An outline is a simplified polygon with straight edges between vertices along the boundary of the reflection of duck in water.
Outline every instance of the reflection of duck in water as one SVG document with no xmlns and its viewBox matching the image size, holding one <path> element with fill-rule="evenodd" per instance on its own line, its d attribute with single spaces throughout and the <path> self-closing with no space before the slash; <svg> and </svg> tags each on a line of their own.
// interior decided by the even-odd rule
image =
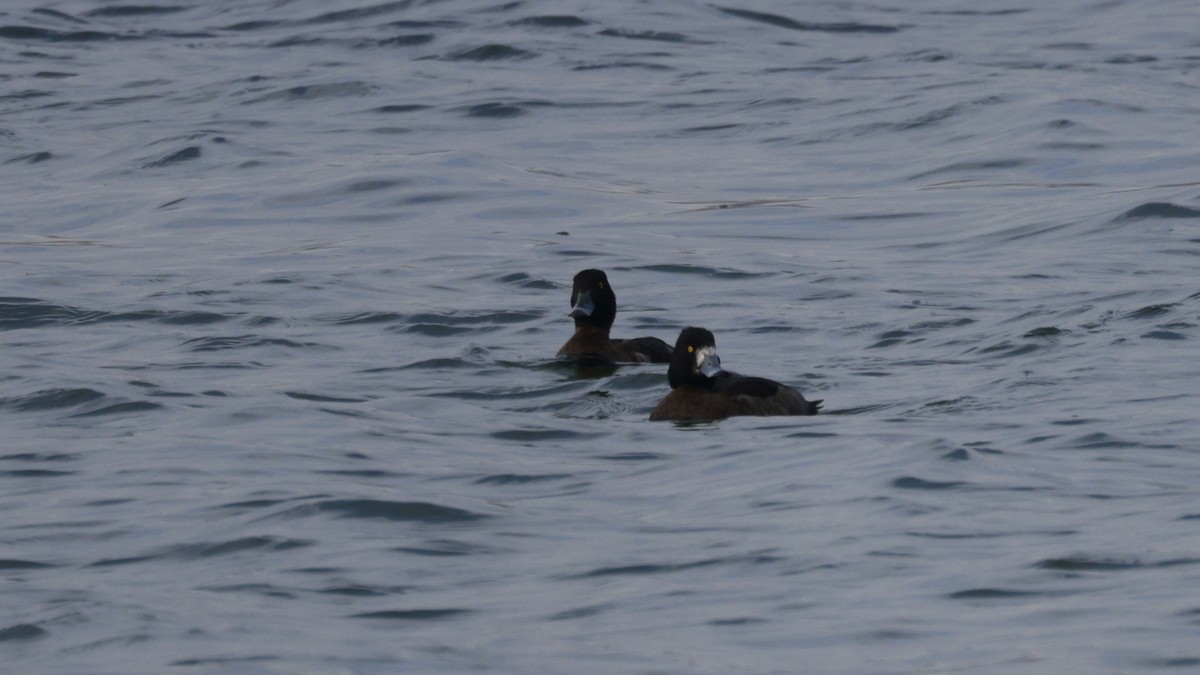
<svg viewBox="0 0 1200 675">
<path fill-rule="evenodd" d="M 630 339 L 610 339 L 609 334 L 617 312 L 616 298 L 604 272 L 596 269 L 588 269 L 580 272 L 574 277 L 571 299 L 572 309 L 568 315 L 574 319 L 575 333 L 558 352 L 557 357 L 604 362 L 635 362 L 670 363 L 672 351 L 670 346 L 662 340 L 654 337 L 642 337 Z"/>
<path fill-rule="evenodd" d="M 808 401 L 797 391 L 777 382 L 763 378 L 745 376 L 723 370 L 715 348 L 715 340 L 711 332 L 703 328 L 689 327 L 682 331 L 675 346 L 668 373 L 671 390 L 651 412 L 650 420 L 700 421 L 738 416 L 816 415 L 822 400 Z"/>
</svg>

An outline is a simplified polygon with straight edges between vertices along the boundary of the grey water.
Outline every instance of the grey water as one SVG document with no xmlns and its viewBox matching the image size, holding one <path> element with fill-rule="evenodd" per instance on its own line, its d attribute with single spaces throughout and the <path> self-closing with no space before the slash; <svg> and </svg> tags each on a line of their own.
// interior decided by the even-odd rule
<svg viewBox="0 0 1200 675">
<path fill-rule="evenodd" d="M 0 661 L 9 673 L 378 673 L 411 672 L 764 673 L 1136 673 L 1200 671 L 1200 436 L 1195 414 L 1200 368 L 1200 43 L 1194 3 L 1179 0 L 833 1 L 734 0 L 591 3 L 529 0 L 233 0 L 191 1 L 9 0 L 0 11 Z M 712 329 L 727 368 L 778 379 L 825 403 L 825 415 L 678 425 L 646 421 L 668 386 L 663 365 L 576 369 L 552 359 L 569 334 L 570 278 L 585 267 L 606 269 L 621 303 L 614 336 L 674 338 L 688 324 Z"/>
</svg>

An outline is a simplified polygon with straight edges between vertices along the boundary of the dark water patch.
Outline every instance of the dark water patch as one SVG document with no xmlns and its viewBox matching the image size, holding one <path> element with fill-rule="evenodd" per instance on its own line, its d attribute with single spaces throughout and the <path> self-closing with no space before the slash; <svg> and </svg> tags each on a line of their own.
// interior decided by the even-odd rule
<svg viewBox="0 0 1200 675">
<path fill-rule="evenodd" d="M 461 509 L 425 502 L 405 502 L 369 499 L 329 499 L 295 507 L 286 511 L 283 515 L 297 515 L 304 516 L 319 513 L 329 513 L 339 518 L 407 522 L 434 523 L 458 523 L 473 522 L 485 519 L 490 516 Z"/>
<path fill-rule="evenodd" d="M 228 315 L 202 311 L 179 311 L 145 310 L 121 312 L 92 311 L 66 306 L 61 306 L 30 298 L 0 298 L 0 330 L 38 327 L 48 325 L 88 325 L 98 323 L 153 321 L 170 325 L 205 325 L 231 319 Z"/>
<path fill-rule="evenodd" d="M 957 397 L 959 398 L 937 400 L 924 404 L 921 408 L 929 410 L 935 410 L 939 412 L 949 412 L 953 413 L 980 407 L 978 399 L 971 396 Z"/>
<path fill-rule="evenodd" d="M 326 99 L 337 99 L 368 96 L 375 92 L 376 87 L 360 81 L 345 81 L 332 83 L 296 86 L 272 92 L 266 95 L 245 101 L 246 105 L 273 101 L 296 102 L 308 102 Z"/>
<path fill-rule="evenodd" d="M 15 478 L 42 478 L 59 477 L 72 475 L 76 472 L 40 469 L 20 469 L 16 470 L 10 470 L 0 471 L 0 476 Z"/>
<path fill-rule="evenodd" d="M 551 281 L 533 277 L 527 273 L 519 272 L 501 275 L 495 279 L 498 283 L 535 290 L 561 290 L 563 287 Z"/>
<path fill-rule="evenodd" d="M 743 129 L 742 128 L 746 125 L 734 123 L 705 125 L 681 129 L 679 133 L 684 134 L 703 134 Z"/>
<path fill-rule="evenodd" d="M 644 576 L 675 572 L 702 567 L 706 567 L 719 564 L 718 560 L 710 560 L 690 563 L 668 564 L 645 564 L 597 568 L 579 575 L 574 578 L 591 578 L 611 576 Z"/>
<path fill-rule="evenodd" d="M 1171 559 L 1148 563 L 1136 559 L 1124 560 L 1119 560 L 1108 558 L 1098 558 L 1082 555 L 1076 555 L 1059 558 L 1050 558 L 1042 560 L 1035 564 L 1034 568 L 1072 572 L 1095 571 L 1119 571 L 1166 568 L 1195 565 L 1200 564 L 1200 559 L 1194 558 L 1185 558 Z"/>
<path fill-rule="evenodd" d="M 991 96 L 963 103 L 943 107 L 918 116 L 910 120 L 885 126 L 886 129 L 903 132 L 916 130 L 935 125 L 980 107 L 993 105 L 1005 101 L 1001 97 Z M 945 170 L 939 168 L 939 172 Z"/>
<path fill-rule="evenodd" d="M 284 395 L 294 399 L 308 401 L 326 403 L 361 403 L 371 400 L 367 398 L 347 398 L 293 391 L 284 391 Z"/>
<path fill-rule="evenodd" d="M 324 346 L 316 343 L 302 343 L 280 338 L 263 338 L 253 335 L 242 335 L 238 336 L 217 336 L 188 339 L 181 345 L 190 352 L 212 352 L 236 349 L 241 349 L 265 347 L 312 348 Z"/>
<path fill-rule="evenodd" d="M 588 386 L 587 380 L 578 382 L 569 382 L 538 388 L 512 387 L 493 389 L 474 389 L 445 392 L 435 392 L 428 395 L 437 398 L 451 398 L 470 401 L 523 400 L 576 392 L 582 387 Z"/>
<path fill-rule="evenodd" d="M 177 660 L 168 665 L 175 667 L 215 666 L 224 669 L 241 664 L 247 664 L 279 661 L 281 657 L 270 655 L 256 655 L 252 656 L 228 657 L 193 658 Z M 242 672 L 240 669 L 233 672 Z"/>
<path fill-rule="evenodd" d="M 716 619 L 708 621 L 707 625 L 717 627 L 740 626 L 752 626 L 767 623 L 767 620 L 759 617 L 736 617 L 738 618 Z"/>
<path fill-rule="evenodd" d="M 17 559 L 0 559 L 0 571 L 26 570 L 43 569 L 55 567 L 55 565 L 40 562 Z"/>
<path fill-rule="evenodd" d="M 804 329 L 795 326 L 781 325 L 761 325 L 749 328 L 749 332 L 753 334 L 793 333 L 798 332 L 802 332 Z"/>
<path fill-rule="evenodd" d="M 490 549 L 465 542 L 453 540 L 438 540 L 427 542 L 427 546 L 417 547 L 398 547 L 392 550 L 406 554 L 430 557 L 456 557 L 489 553 Z"/>
<path fill-rule="evenodd" d="M 725 279 L 747 279 L 771 276 L 775 273 L 767 272 L 749 272 L 726 268 L 717 268 L 699 265 L 685 264 L 655 264 L 653 265 L 638 266 L 630 269 L 673 274 L 697 275 Z"/>
<path fill-rule="evenodd" d="M 199 586 L 197 590 L 219 593 L 228 593 L 251 594 L 274 598 L 293 599 L 297 597 L 295 593 L 270 584 L 262 583 L 248 583 L 244 584 L 238 584 L 215 586 Z"/>
<path fill-rule="evenodd" d="M 1151 218 L 1178 218 L 1183 219 L 1200 218 L 1200 210 L 1167 202 L 1148 202 L 1132 208 L 1113 219 L 1114 223 Z"/>
<path fill-rule="evenodd" d="M 74 388 L 70 389 L 53 389 L 43 390 L 22 396 L 0 399 L 0 407 L 6 407 L 25 412 L 60 409 L 78 406 L 92 402 L 105 397 L 103 393 L 87 388 Z"/>
<path fill-rule="evenodd" d="M 497 440 L 523 442 L 533 444 L 551 441 L 557 441 L 598 438 L 608 435 L 605 433 L 587 433 L 563 429 L 539 428 L 530 428 L 526 429 L 516 429 L 499 431 L 488 433 L 489 437 Z"/>
<path fill-rule="evenodd" d="M 0 26 L 0 39 L 51 42 L 49 43 L 66 42 L 91 42 L 124 40 L 135 39 L 134 36 L 96 31 L 66 31 L 66 32 L 28 26 L 10 26 Z"/>
<path fill-rule="evenodd" d="M 360 49 L 370 47 L 404 47 L 424 45 L 432 42 L 435 38 L 434 34 L 424 33 L 416 33 L 412 34 L 402 34 L 380 39 L 361 41 L 355 44 L 355 48 Z"/>
<path fill-rule="evenodd" d="M 943 482 L 926 480 L 910 476 L 903 476 L 892 481 L 892 486 L 899 489 L 924 490 L 938 490 L 957 489 L 969 484 L 962 481 L 949 481 Z"/>
<path fill-rule="evenodd" d="M 1169 313 L 1180 305 L 1177 303 L 1164 303 L 1150 305 L 1130 312 L 1122 316 L 1123 319 L 1132 319 L 1136 320 L 1157 318 Z"/>
<path fill-rule="evenodd" d="M 200 311 L 145 311 L 143 312 L 114 314 L 102 320 L 105 321 L 150 320 L 169 325 L 185 325 L 189 326 L 208 325 L 229 320 L 231 316 L 214 312 Z"/>
<path fill-rule="evenodd" d="M 1138 662 L 1142 667 L 1156 669 L 1164 668 L 1175 669 L 1194 669 L 1200 667 L 1200 656 L 1196 657 L 1151 658 L 1142 660 Z"/>
<path fill-rule="evenodd" d="M 482 485 L 520 485 L 552 481 L 568 480 L 575 477 L 570 474 L 557 473 L 553 474 L 509 474 L 499 474 L 487 476 L 476 480 L 473 484 Z"/>
<path fill-rule="evenodd" d="M 1046 592 L 992 588 L 975 588 L 949 593 L 946 597 L 955 600 L 995 600 L 1016 599 L 1042 596 L 1057 595 L 1062 593 L 1051 594 Z"/>
<path fill-rule="evenodd" d="M 551 621 L 560 621 L 586 618 L 598 615 L 612 608 L 610 605 L 592 605 L 566 610 L 549 616 L 544 620 Z"/>
<path fill-rule="evenodd" d="M 611 461 L 630 462 L 654 461 L 658 460 L 669 459 L 671 455 L 661 453 L 645 452 L 627 452 L 608 455 L 600 455 L 595 457 L 599 459 Z"/>
<path fill-rule="evenodd" d="M 350 615 L 349 618 L 358 618 L 374 620 L 407 621 L 437 621 L 455 618 L 474 613 L 474 610 L 457 608 L 449 608 L 445 609 L 384 610 Z"/>
<path fill-rule="evenodd" d="M 321 589 L 317 592 L 324 594 L 351 597 L 382 597 L 397 594 L 403 594 L 407 590 L 398 587 L 385 590 L 361 585 L 342 585 L 340 586 L 333 586 Z"/>
<path fill-rule="evenodd" d="M 1074 530 L 1052 530 L 1046 531 L 982 532 L 968 532 L 958 533 L 936 532 L 925 532 L 919 531 L 905 532 L 905 536 L 939 540 L 958 540 L 991 539 L 1013 537 L 1021 537 L 1031 535 L 1055 536 L 1059 537 L 1075 535 L 1079 533 Z"/>
<path fill-rule="evenodd" d="M 1117 65 L 1151 63 L 1159 60 L 1156 56 L 1141 54 L 1120 54 L 1105 59 L 1104 63 Z"/>
<path fill-rule="evenodd" d="M 293 500 L 287 499 L 258 499 L 256 500 L 248 500 L 228 503 L 219 505 L 212 508 L 225 509 L 235 509 L 242 510 L 268 508 Z"/>
<path fill-rule="evenodd" d="M 43 16 L 47 16 L 56 19 L 72 23 L 81 24 L 87 24 L 88 22 L 72 15 L 58 10 L 47 8 L 35 8 L 31 13 Z"/>
<path fill-rule="evenodd" d="M 241 22 L 227 26 L 222 27 L 221 30 L 241 32 L 264 30 L 270 29 L 285 25 L 284 21 L 262 20 Z"/>
<path fill-rule="evenodd" d="M 405 316 L 395 312 L 363 312 L 354 314 L 337 317 L 327 320 L 330 323 L 334 325 L 351 325 L 385 323 L 397 323 L 405 320 Z"/>
<path fill-rule="evenodd" d="M 953 54 L 939 49 L 924 49 L 900 57 L 901 62 L 914 62 L 935 63 L 945 61 L 953 58 Z"/>
<path fill-rule="evenodd" d="M 487 325 L 473 327 L 458 325 L 454 326 L 434 323 L 416 323 L 399 328 L 398 332 L 409 334 L 414 334 L 432 337 L 450 337 L 473 333 L 479 334 L 492 332 L 500 330 L 501 326 Z"/>
<path fill-rule="evenodd" d="M 507 45 L 493 43 L 484 45 L 449 55 L 445 58 L 454 61 L 474 61 L 479 62 L 512 59 L 523 59 L 535 56 L 533 52 L 528 51 Z"/>
<path fill-rule="evenodd" d="M 117 558 L 108 558 L 95 561 L 87 565 L 87 567 L 96 567 L 100 568 L 109 567 L 114 567 L 145 562 L 153 560 L 158 556 L 152 555 L 143 555 L 141 556 L 133 556 Z"/>
<path fill-rule="evenodd" d="M 536 311 L 494 311 L 472 312 L 465 311 L 445 313 L 420 313 L 407 316 L 407 321 L 416 324 L 434 324 L 450 326 L 470 325 L 509 325 L 523 323 L 538 320 L 544 316 L 544 312 Z"/>
<path fill-rule="evenodd" d="M 992 355 L 1001 358 L 1013 358 L 1027 355 L 1042 349 L 1041 345 L 1033 343 L 1019 344 L 1006 340 L 983 348 L 978 350 L 978 354 L 983 354 Z M 974 350 L 968 350 L 968 353 Z"/>
<path fill-rule="evenodd" d="M 364 470 L 323 470 L 317 471 L 314 473 L 325 475 L 329 475 L 348 476 L 362 478 L 379 478 L 396 477 L 402 475 L 395 472 L 380 470 L 362 469 Z"/>
<path fill-rule="evenodd" d="M 800 21 L 780 15 L 713 5 L 718 10 L 731 16 L 787 29 L 799 31 L 812 31 L 838 33 L 895 33 L 901 29 L 896 26 L 875 25 L 852 22 L 822 23 L 813 23 Z"/>
<path fill-rule="evenodd" d="M 449 29 L 460 28 L 467 24 L 460 21 L 443 19 L 441 20 L 399 20 L 390 22 L 383 25 L 386 27 L 418 30 L 439 29 Z"/>
<path fill-rule="evenodd" d="M 614 37 L 638 40 L 678 43 L 692 42 L 687 36 L 679 33 L 659 31 L 631 31 L 616 29 L 604 29 L 599 34 L 606 37 Z"/>
<path fill-rule="evenodd" d="M 37 327 L 49 324 L 59 324 L 69 322 L 87 313 L 71 307 L 61 306 L 30 298 L 12 297 L 0 297 L 0 330 L 10 330 Z"/>
<path fill-rule="evenodd" d="M 1187 335 L 1175 331 L 1165 330 L 1155 330 L 1143 334 L 1139 337 L 1147 339 L 1174 341 L 1179 341 L 1188 339 Z"/>
<path fill-rule="evenodd" d="M 510 103 L 492 102 L 456 108 L 455 111 L 462 112 L 468 117 L 501 119 L 517 117 L 525 114 L 526 110 L 519 105 Z"/>
<path fill-rule="evenodd" d="M 955 174 L 1012 169 L 1027 166 L 1032 163 L 1026 160 L 1011 159 L 1009 160 L 993 160 L 981 162 L 966 162 L 954 163 L 910 176 L 909 180 L 916 180 L 936 175 L 949 173 Z"/>
<path fill-rule="evenodd" d="M 706 559 L 680 563 L 650 564 L 638 564 L 596 568 L 580 574 L 566 577 L 570 579 L 584 579 L 615 576 L 646 576 L 673 573 L 721 565 L 750 563 L 755 564 L 761 564 L 778 562 L 780 558 L 770 555 L 761 554 L 753 555 Z"/>
<path fill-rule="evenodd" d="M 185 11 L 188 7 L 161 5 L 110 5 L 85 12 L 83 16 L 91 18 L 98 17 L 123 17 L 170 14 Z"/>
<path fill-rule="evenodd" d="M 1068 333 L 1071 331 L 1051 326 L 1034 328 L 1026 333 L 1021 337 L 1028 339 L 1054 337 Z"/>
<path fill-rule="evenodd" d="M 869 349 L 876 349 L 889 347 L 908 341 L 907 338 L 912 337 L 913 333 L 911 331 L 898 329 L 884 332 L 879 335 L 876 342 L 868 346 Z"/>
<path fill-rule="evenodd" d="M 161 409 L 163 405 L 147 401 L 129 401 L 109 405 L 96 409 L 75 414 L 74 417 L 94 417 L 144 412 Z"/>
<path fill-rule="evenodd" d="M 54 92 L 32 89 L 30 90 L 23 90 L 8 94 L 0 94 L 0 101 L 19 101 L 54 96 Z"/>
<path fill-rule="evenodd" d="M 479 364 L 466 359 L 458 358 L 433 358 L 419 361 L 404 365 L 397 368 L 379 369 L 373 369 L 364 372 L 385 372 L 389 370 L 407 370 L 411 369 L 424 370 L 435 370 L 458 369 L 479 369 Z"/>
<path fill-rule="evenodd" d="M 329 44 L 342 44 L 342 41 L 330 40 L 322 38 L 311 37 L 304 35 L 296 35 L 270 43 L 268 46 L 275 49 L 302 46 L 313 46 Z M 265 99 L 256 99 L 250 103 L 261 101 Z"/>
<path fill-rule="evenodd" d="M 304 24 L 323 24 L 343 22 L 376 17 L 382 15 L 401 11 L 409 9 L 415 4 L 415 0 L 395 0 L 390 2 L 368 5 L 354 9 L 333 11 L 321 14 L 304 20 Z"/>
<path fill-rule="evenodd" d="M 622 61 L 607 61 L 603 63 L 579 65 L 571 67 L 571 71 L 585 71 L 628 68 L 659 71 L 664 71 L 675 70 L 670 66 L 656 63 L 646 62 Z M 584 255 L 592 255 L 592 253 L 581 254 Z"/>
<path fill-rule="evenodd" d="M 312 541 L 259 536 L 240 538 L 224 542 L 188 544 L 170 547 L 142 555 L 123 558 L 104 559 L 93 562 L 88 567 L 110 567 L 156 560 L 170 559 L 179 560 L 201 560 L 235 554 L 245 551 L 263 551 L 270 552 L 285 551 L 315 545 Z"/>
<path fill-rule="evenodd" d="M 0 642 L 9 642 L 26 641 L 41 638 L 47 636 L 49 632 L 38 626 L 31 624 L 16 624 L 0 629 Z"/>
<path fill-rule="evenodd" d="M 585 26 L 591 24 L 586 20 L 573 15 L 543 15 L 524 18 L 510 21 L 508 25 L 519 26 L 532 26 L 546 28 L 568 28 Z"/>
<path fill-rule="evenodd" d="M 659 369 L 648 365 L 646 372 L 638 372 L 627 374 L 623 374 L 608 381 L 605 385 L 610 389 L 616 391 L 642 391 L 648 389 L 665 387 L 667 380 L 666 373 Z"/>
<path fill-rule="evenodd" d="M 1140 443 L 1123 440 L 1115 437 L 1103 432 L 1094 432 L 1075 439 L 1072 443 L 1072 447 L 1083 449 L 1125 449 L 1143 447 L 1148 447 Z"/>
<path fill-rule="evenodd" d="M 392 104 L 378 107 L 373 109 L 372 112 L 383 114 L 402 114 L 421 111 L 429 109 L 431 106 L 419 104 Z"/>
<path fill-rule="evenodd" d="M 159 159 L 143 163 L 143 168 L 160 168 L 182 163 L 200 158 L 202 154 L 202 149 L 198 146 L 188 146 Z"/>
<path fill-rule="evenodd" d="M 53 154 L 45 151 L 17 156 L 4 162 L 5 165 L 18 164 L 35 164 L 53 159 Z"/>
</svg>

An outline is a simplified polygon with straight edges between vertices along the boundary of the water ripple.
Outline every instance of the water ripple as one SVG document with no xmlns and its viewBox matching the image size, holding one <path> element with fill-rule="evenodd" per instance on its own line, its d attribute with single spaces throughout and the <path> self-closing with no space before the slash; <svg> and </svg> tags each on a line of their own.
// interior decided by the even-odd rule
<svg viewBox="0 0 1200 675">
<path fill-rule="evenodd" d="M 323 513 L 329 513 L 339 518 L 431 523 L 462 523 L 483 520 L 490 516 L 465 510 L 427 502 L 405 502 L 370 499 L 329 499 L 294 507 L 284 512 L 283 515 L 294 516 L 306 516 Z"/>
</svg>

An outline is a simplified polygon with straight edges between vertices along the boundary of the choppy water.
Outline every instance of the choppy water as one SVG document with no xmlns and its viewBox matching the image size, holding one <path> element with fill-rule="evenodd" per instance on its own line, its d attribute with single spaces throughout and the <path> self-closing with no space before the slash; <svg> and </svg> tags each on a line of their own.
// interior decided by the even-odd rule
<svg viewBox="0 0 1200 675">
<path fill-rule="evenodd" d="M 134 4 L 17 0 L 0 9 L 0 224 L 0 656 L 8 673 L 754 672 L 936 673 L 1167 672 L 1200 669 L 1200 459 L 1195 415 L 1200 309 L 1200 147 L 1196 140 L 1200 47 L 1192 2 L 716 2 L 596 3 L 319 0 Z M 728 368 L 778 378 L 825 402 L 829 415 L 678 426 L 645 421 L 668 385 L 661 365 L 578 371 L 550 360 L 569 333 L 569 280 L 582 267 L 607 269 L 622 304 L 615 335 L 674 337 L 685 324 L 713 329 Z"/>
</svg>

